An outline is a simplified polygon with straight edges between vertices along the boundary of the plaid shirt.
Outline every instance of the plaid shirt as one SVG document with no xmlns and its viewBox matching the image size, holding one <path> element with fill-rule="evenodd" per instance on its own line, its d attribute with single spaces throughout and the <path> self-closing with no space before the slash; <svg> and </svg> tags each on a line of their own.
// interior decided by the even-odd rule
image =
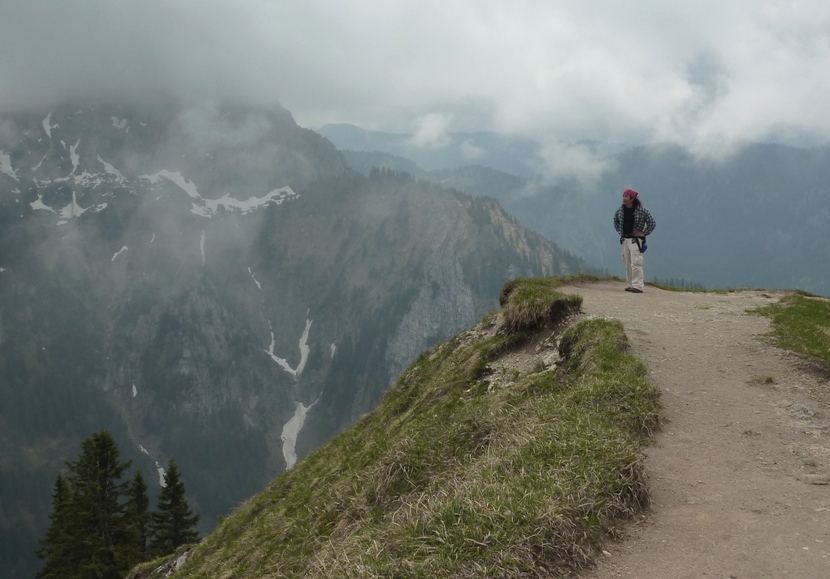
<svg viewBox="0 0 830 579">
<path fill-rule="evenodd" d="M 637 205 L 634 210 L 634 224 L 633 231 L 641 231 L 646 236 L 650 235 L 652 231 L 656 228 L 656 223 L 651 214 L 641 205 Z M 614 225 L 615 229 L 622 239 L 624 237 L 623 230 L 623 221 L 624 219 L 623 208 L 622 206 L 615 211 L 614 220 Z"/>
</svg>

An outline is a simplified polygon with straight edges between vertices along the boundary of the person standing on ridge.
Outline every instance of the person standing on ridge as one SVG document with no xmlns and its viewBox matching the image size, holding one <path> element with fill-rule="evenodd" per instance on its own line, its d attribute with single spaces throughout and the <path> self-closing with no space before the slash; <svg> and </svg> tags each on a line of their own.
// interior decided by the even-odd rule
<svg viewBox="0 0 830 579">
<path fill-rule="evenodd" d="M 644 286 L 643 263 L 643 253 L 646 248 L 646 237 L 656 228 L 656 223 L 652 216 L 642 205 L 638 197 L 638 192 L 627 188 L 623 193 L 623 202 L 621 207 L 616 210 L 614 217 L 614 226 L 620 237 L 620 242 L 622 246 L 622 259 L 626 267 L 626 278 L 628 286 L 625 291 L 636 293 L 643 293 Z"/>
</svg>

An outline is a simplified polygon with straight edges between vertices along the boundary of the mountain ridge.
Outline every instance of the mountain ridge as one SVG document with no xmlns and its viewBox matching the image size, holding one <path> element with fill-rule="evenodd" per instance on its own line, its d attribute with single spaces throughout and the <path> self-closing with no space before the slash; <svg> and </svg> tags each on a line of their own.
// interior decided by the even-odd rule
<svg viewBox="0 0 830 579">
<path fill-rule="evenodd" d="M 421 154 L 429 156 L 429 162 L 411 171 L 433 181 L 471 194 L 493 197 L 524 225 L 551 239 L 599 269 L 613 272 L 619 265 L 618 239 L 609 222 L 623 189 L 634 188 L 659 223 L 649 247 L 646 274 L 652 279 L 677 279 L 709 288 L 744 287 L 794 288 L 830 296 L 830 281 L 822 260 L 822 250 L 830 241 L 823 225 L 830 217 L 830 196 L 826 185 L 830 180 L 830 146 L 799 148 L 776 144 L 745 142 L 721 157 L 701 157 L 674 143 L 628 146 L 587 142 L 563 143 L 547 148 L 532 142 L 527 150 L 512 151 L 510 138 L 504 138 L 474 158 L 465 159 L 459 152 L 465 134 L 449 134 L 445 145 L 418 152 L 405 135 L 393 135 L 397 140 L 365 139 L 380 151 L 374 159 L 369 151 L 350 151 L 345 158 L 354 168 L 366 171 L 373 165 L 405 168 Z M 338 146 L 360 146 L 361 140 L 339 140 L 332 138 Z M 506 164 L 523 164 L 523 168 L 507 169 Z M 496 153 L 510 160 L 492 158 Z"/>
<path fill-rule="evenodd" d="M 165 576 L 178 577 L 282 575 L 371 577 L 390 576 L 510 576 L 559 577 L 563 574 L 608 579 L 635 569 L 642 578 L 709 574 L 821 577 L 826 569 L 830 532 L 825 515 L 830 449 L 827 442 L 829 391 L 825 365 L 814 366 L 769 342 L 770 321 L 759 313 L 798 294 L 783 291 L 679 292 L 648 286 L 645 294 L 628 295 L 621 280 L 573 278 L 547 283 L 579 305 L 583 312 L 572 324 L 591 323 L 592 343 L 601 344 L 608 324 L 620 324 L 621 334 L 611 333 L 616 344 L 642 359 L 646 376 L 660 394 L 662 420 L 653 443 L 641 448 L 648 478 L 649 508 L 614 526 L 613 539 L 597 543 L 575 564 L 561 568 L 510 560 L 513 566 L 490 565 L 488 546 L 494 525 L 522 541 L 535 533 L 514 523 L 517 510 L 496 512 L 479 533 L 469 527 L 465 501 L 432 511 L 432 503 L 442 501 L 447 480 L 428 489 L 440 498 L 415 500 L 403 514 L 387 517 L 403 526 L 408 517 L 424 523 L 408 540 L 433 557 L 414 557 L 379 524 L 369 525 L 375 545 L 358 543 L 363 550 L 348 551 L 353 546 L 335 542 L 337 531 L 354 531 L 355 521 L 332 521 L 331 545 L 308 553 L 309 567 L 280 564 L 285 551 L 305 551 L 307 541 L 284 534 L 266 550 L 236 540 L 235 531 L 263 536 L 276 532 L 286 515 L 298 525 L 330 507 L 324 498 L 337 474 L 296 480 L 284 475 L 232 517 L 236 519 L 200 545 L 181 550 L 174 558 L 148 563 L 134 570 L 131 579 Z M 487 390 L 516 388 L 524 374 L 543 374 L 575 365 L 591 370 L 605 366 L 600 358 L 579 358 L 564 335 L 557 341 L 515 340 L 507 339 L 484 349 L 488 363 L 454 364 L 491 385 Z M 527 279 L 505 285 L 502 311 L 420 358 L 389 393 L 376 414 L 366 419 L 380 421 L 388 439 L 400 425 L 394 409 L 407 392 L 417 401 L 427 398 L 419 368 L 460 352 L 491 325 L 502 327 L 519 312 L 506 314 L 504 304 Z M 381 464 L 399 468 L 388 472 L 361 464 L 374 473 L 420 473 L 418 446 L 412 444 Z M 351 488 L 335 497 L 348 511 L 372 484 Z M 824 318 L 815 324 L 826 329 L 827 298 L 798 297 L 823 306 Z M 384 521 L 382 514 L 356 510 L 352 516 Z M 453 405 L 456 422 L 464 424 L 465 404 Z M 442 559 L 443 548 L 455 555 L 455 568 Z M 352 434 L 353 447 L 375 444 Z M 547 477 L 545 492 L 555 494 L 559 486 Z M 443 394 L 453 391 L 457 383 L 444 380 Z M 341 555 L 334 567 L 330 550 Z M 568 543 L 560 543 L 563 557 Z M 321 461 L 318 453 L 307 460 Z M 302 527 L 314 534 L 314 525 Z"/>
<path fill-rule="evenodd" d="M 567 280 L 540 278 L 508 282 L 499 296 L 502 307 L 475 326 L 421 355 L 388 391 L 377 408 L 269 484 L 264 491 L 241 506 L 213 534 L 188 551 L 135 568 L 130 578 L 226 576 L 345 577 L 428 576 L 538 576 L 585 568 L 618 525 L 640 512 L 648 503 L 648 491 L 641 465 L 641 448 L 657 425 L 658 392 L 649 385 L 645 368 L 627 352 L 627 340 L 618 322 L 594 318 L 568 322 L 580 310 L 581 298 L 556 291 Z"/>
<path fill-rule="evenodd" d="M 70 104 L 30 114 L 2 118 L 0 134 L 0 270 L 0 442 L 4 459 L 0 464 L 0 567 L 8 578 L 30 577 L 36 564 L 32 554 L 44 528 L 52 479 L 83 438 L 106 427 L 125 454 L 148 475 L 174 457 L 188 483 L 189 501 L 202 516 L 202 531 L 288 466 L 373 407 L 396 373 L 421 351 L 467 326 L 494 306 L 500 286 L 512 276 L 575 272 L 588 266 L 504 214 L 497 204 L 389 172 L 364 176 L 352 171 L 330 141 L 295 124 L 290 113 L 217 105 L 151 111 L 114 106 Z"/>
</svg>

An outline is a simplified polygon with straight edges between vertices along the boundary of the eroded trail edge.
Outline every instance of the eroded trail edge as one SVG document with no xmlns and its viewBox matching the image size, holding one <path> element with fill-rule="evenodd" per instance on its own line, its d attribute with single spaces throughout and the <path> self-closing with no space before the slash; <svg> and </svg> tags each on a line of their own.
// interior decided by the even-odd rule
<svg viewBox="0 0 830 579">
<path fill-rule="evenodd" d="M 808 371 L 800 359 L 772 346 L 764 336 L 771 330 L 768 318 L 746 314 L 748 310 L 776 302 L 782 294 L 774 292 L 746 291 L 725 294 L 668 292 L 647 286 L 645 294 L 624 293 L 624 283 L 610 281 L 559 288 L 561 292 L 582 294 L 585 314 L 617 318 L 623 323 L 635 353 L 649 366 L 652 381 L 662 390 L 665 424 L 646 453 L 653 503 L 650 513 L 628 531 L 626 539 L 610 546 L 596 568 L 585 574 L 594 579 L 625 577 L 672 579 L 709 577 L 742 578 L 776 577 L 827 578 L 830 570 L 830 388 L 827 379 Z"/>
</svg>

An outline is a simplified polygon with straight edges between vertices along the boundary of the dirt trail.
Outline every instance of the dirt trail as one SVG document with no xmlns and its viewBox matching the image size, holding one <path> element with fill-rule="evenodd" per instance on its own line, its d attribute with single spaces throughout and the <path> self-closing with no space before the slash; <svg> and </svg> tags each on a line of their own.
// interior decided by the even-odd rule
<svg viewBox="0 0 830 579">
<path fill-rule="evenodd" d="M 585 314 L 617 318 L 623 322 L 635 353 L 648 365 L 653 382 L 662 390 L 665 423 L 653 446 L 647 450 L 647 468 L 650 475 L 653 505 L 647 516 L 627 531 L 626 539 L 610 546 L 596 568 L 584 575 L 592 579 L 635 577 L 642 579 L 727 578 L 768 578 L 830 579 L 830 485 L 830 386 L 827 379 L 807 371 L 799 359 L 771 346 L 761 337 L 771 329 L 767 318 L 745 314 L 746 310 L 777 301 L 780 293 L 751 291 L 722 294 L 676 293 L 647 287 L 645 294 L 628 294 L 620 281 L 564 287 L 563 291 L 582 294 Z"/>
</svg>

